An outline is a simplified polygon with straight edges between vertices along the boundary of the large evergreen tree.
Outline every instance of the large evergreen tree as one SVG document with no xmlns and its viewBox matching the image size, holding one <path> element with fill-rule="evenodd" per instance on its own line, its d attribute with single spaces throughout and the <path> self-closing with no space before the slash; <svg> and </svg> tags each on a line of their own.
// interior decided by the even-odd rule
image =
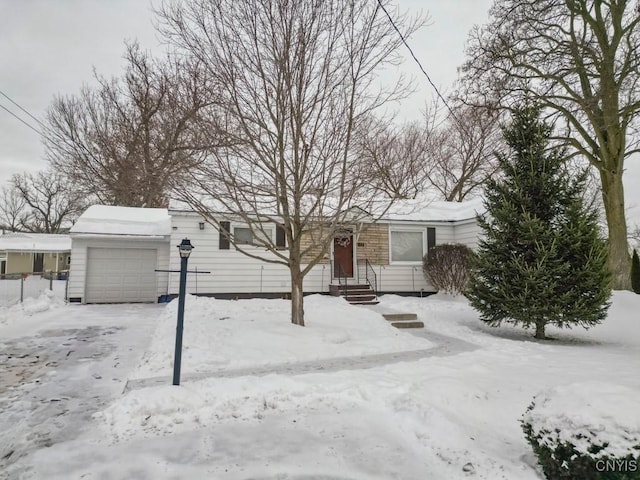
<svg viewBox="0 0 640 480">
<path fill-rule="evenodd" d="M 550 148 L 549 141 L 551 128 L 539 119 L 540 108 L 528 105 L 515 109 L 511 125 L 502 131 L 511 153 L 497 155 L 502 175 L 499 179 L 490 179 L 485 188 L 487 214 L 478 218 L 484 236 L 472 264 L 472 275 L 468 296 L 472 305 L 481 313 L 481 320 L 492 326 L 497 326 L 504 322 L 536 328 L 535 338 L 545 338 L 545 326 L 551 324 L 561 327 L 581 326 L 588 327 L 600 323 L 606 316 L 611 289 L 607 264 L 607 244 L 599 235 L 595 209 L 590 209 L 582 203 L 586 171 L 582 176 L 569 175 L 564 160 L 564 151 Z"/>
</svg>

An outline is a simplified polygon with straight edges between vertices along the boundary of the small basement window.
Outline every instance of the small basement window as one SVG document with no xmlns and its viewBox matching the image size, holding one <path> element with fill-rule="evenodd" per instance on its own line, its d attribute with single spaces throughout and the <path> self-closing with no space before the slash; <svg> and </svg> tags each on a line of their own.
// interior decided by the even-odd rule
<svg viewBox="0 0 640 480">
<path fill-rule="evenodd" d="M 421 262 L 424 254 L 424 235 L 423 231 L 398 231 L 391 231 L 390 239 L 391 241 L 391 262 Z"/>
</svg>

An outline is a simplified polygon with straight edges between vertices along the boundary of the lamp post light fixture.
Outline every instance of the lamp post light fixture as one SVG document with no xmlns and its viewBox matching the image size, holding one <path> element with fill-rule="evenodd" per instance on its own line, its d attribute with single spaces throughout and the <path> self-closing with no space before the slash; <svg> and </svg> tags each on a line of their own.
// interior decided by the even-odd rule
<svg viewBox="0 0 640 480">
<path fill-rule="evenodd" d="M 184 317 L 184 313 L 186 290 L 187 262 L 193 248 L 194 248 L 189 239 L 185 238 L 178 247 L 181 260 L 179 294 L 176 335 L 174 362 L 173 385 L 180 385 L 181 356 L 182 350 L 182 344 Z"/>
</svg>

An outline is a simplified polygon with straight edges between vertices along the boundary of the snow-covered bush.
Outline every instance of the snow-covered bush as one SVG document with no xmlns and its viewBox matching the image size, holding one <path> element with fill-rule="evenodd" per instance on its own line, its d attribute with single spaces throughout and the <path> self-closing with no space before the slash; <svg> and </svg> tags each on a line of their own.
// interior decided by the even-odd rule
<svg viewBox="0 0 640 480">
<path fill-rule="evenodd" d="M 526 437 L 532 447 L 548 480 L 635 480 L 640 479 L 640 391 L 612 384 L 589 382 L 562 386 L 544 391 L 535 396 L 522 419 L 522 426 Z"/>
<path fill-rule="evenodd" d="M 469 278 L 469 265 L 472 252 L 466 245 L 460 244 L 441 244 L 433 246 L 423 258 L 423 271 L 426 279 L 439 291 L 452 294 L 459 294 L 465 291 Z"/>
</svg>

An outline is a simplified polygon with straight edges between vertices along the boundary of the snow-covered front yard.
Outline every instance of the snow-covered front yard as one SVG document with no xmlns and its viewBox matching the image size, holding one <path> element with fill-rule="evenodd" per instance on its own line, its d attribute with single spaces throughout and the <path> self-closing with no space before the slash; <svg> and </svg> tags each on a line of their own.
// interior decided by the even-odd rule
<svg viewBox="0 0 640 480">
<path fill-rule="evenodd" d="M 547 388 L 587 382 L 615 385 L 640 393 L 640 295 L 615 291 L 608 320 L 592 330 L 548 330 L 555 340 L 535 342 L 530 333 L 512 328 L 491 329 L 482 325 L 465 300 L 434 296 L 422 299 L 384 296 L 379 307 L 353 307 L 334 297 L 311 296 L 305 299 L 306 328 L 288 323 L 288 302 L 283 300 L 222 301 L 191 297 L 187 298 L 181 387 L 171 385 L 177 301 L 165 305 L 66 306 L 51 297 L 41 298 L 38 309 L 25 310 L 18 305 L 0 310 L 0 360 L 7 366 L 0 378 L 0 478 L 71 479 L 349 479 L 497 479 L 522 480 L 543 478 L 518 422 L 535 394 Z M 418 314 L 426 328 L 413 333 L 394 329 L 376 312 L 386 310 Z M 612 411 L 618 408 L 615 395 L 609 397 Z"/>
</svg>

